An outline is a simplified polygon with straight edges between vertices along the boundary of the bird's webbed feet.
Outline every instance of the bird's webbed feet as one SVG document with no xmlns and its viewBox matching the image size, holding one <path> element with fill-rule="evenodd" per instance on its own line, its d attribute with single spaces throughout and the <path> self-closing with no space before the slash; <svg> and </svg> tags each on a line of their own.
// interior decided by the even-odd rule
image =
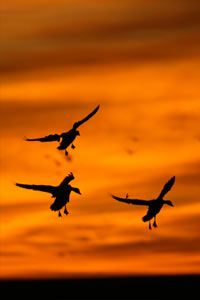
<svg viewBox="0 0 200 300">
<path fill-rule="evenodd" d="M 152 229 L 150 220 L 149 222 L 149 230 L 151 230 Z"/>
<path fill-rule="evenodd" d="M 71 144 L 71 148 L 74 149 L 76 148 L 74 144 Z"/>
<path fill-rule="evenodd" d="M 154 218 L 153 226 L 156 228 L 157 226 L 158 228 L 157 222 L 156 224 L 156 219 Z"/>
<path fill-rule="evenodd" d="M 62 215 L 59 209 L 58 217 L 62 217 Z"/>
<path fill-rule="evenodd" d="M 65 206 L 64 213 L 66 215 L 70 214 L 69 213 L 66 208 Z"/>
</svg>

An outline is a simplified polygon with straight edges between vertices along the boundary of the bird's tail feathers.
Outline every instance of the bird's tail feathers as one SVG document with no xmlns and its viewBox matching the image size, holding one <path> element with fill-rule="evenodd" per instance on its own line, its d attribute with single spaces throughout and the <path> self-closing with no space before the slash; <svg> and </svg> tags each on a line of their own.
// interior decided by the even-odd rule
<svg viewBox="0 0 200 300">
<path fill-rule="evenodd" d="M 52 211 L 56 211 L 60 209 L 60 205 L 59 207 L 58 204 L 54 203 L 50 206 L 50 208 Z"/>
<path fill-rule="evenodd" d="M 147 222 L 148 221 L 152 218 L 147 215 L 144 216 L 143 216 L 142 220 L 144 221 L 142 222 Z"/>
</svg>

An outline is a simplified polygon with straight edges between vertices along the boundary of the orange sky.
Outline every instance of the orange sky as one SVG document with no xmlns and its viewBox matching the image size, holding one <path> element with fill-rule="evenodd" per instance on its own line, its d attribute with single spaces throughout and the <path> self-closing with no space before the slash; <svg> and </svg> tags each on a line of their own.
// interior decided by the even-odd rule
<svg viewBox="0 0 200 300">
<path fill-rule="evenodd" d="M 0 278 L 63 277 L 96 274 L 155 274 L 200 273 L 200 203 L 199 199 L 200 173 L 200 99 L 199 84 L 200 52 L 199 33 L 200 23 L 199 19 L 200 3 L 194 0 L 141 1 L 119 1 L 65 0 L 38 1 L 8 0 L 1 5 L 2 14 L 0 59 L 1 97 L 1 130 L 0 153 L 1 159 L 0 222 Z M 176 183 L 166 198 L 171 199 L 175 207 L 164 207 L 158 217 L 158 229 L 150 231 L 141 219 L 145 212 L 145 208 L 126 205 L 113 200 L 108 194 L 113 193 L 122 197 L 128 192 L 131 197 L 151 199 L 158 195 L 164 183 L 175 174 Z M 66 217 L 60 218 L 49 209 L 52 199 L 48 194 L 17 188 L 15 182 L 57 185 L 71 171 L 76 175 L 72 185 L 80 188 L 82 195 L 72 194 L 68 207 L 70 214 Z M 71 151 L 72 160 L 67 162 L 63 154 L 56 150 L 57 143 L 25 143 L 23 136 L 36 137 L 68 130 L 73 123 L 86 115 L 99 103 L 101 109 L 94 117 L 80 128 L 81 136 L 75 141 L 76 149 Z"/>
</svg>

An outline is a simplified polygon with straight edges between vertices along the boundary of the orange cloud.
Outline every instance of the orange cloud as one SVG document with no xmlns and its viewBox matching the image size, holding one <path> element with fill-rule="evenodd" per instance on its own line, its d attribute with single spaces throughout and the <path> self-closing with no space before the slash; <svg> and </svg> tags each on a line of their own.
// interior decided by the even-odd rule
<svg viewBox="0 0 200 300">
<path fill-rule="evenodd" d="M 39 1 L 30 2 L 8 0 L 2 7 L 4 27 L 2 36 L 1 75 L 1 149 L 0 153 L 1 173 L 0 211 L 1 215 L 1 278 L 49 277 L 86 276 L 90 274 L 139 274 L 199 273 L 199 191 L 200 137 L 199 126 L 200 111 L 199 92 L 199 42 L 197 36 L 199 24 L 199 1 L 125 1 L 121 2 L 111 1 Z M 15 185 L 15 181 L 33 184 L 58 184 L 70 170 L 75 174 L 74 185 L 80 188 L 82 195 L 72 195 L 69 205 L 70 216 L 59 218 L 49 209 L 52 199 L 47 195 L 37 192 L 19 189 Z M 174 174 L 177 181 L 167 197 L 175 204 L 174 208 L 165 208 L 159 215 L 159 228 L 150 232 L 141 219 L 146 209 L 118 203 L 110 197 L 111 192 L 123 197 L 128 192 L 131 198 L 154 199 L 159 193 L 164 183 Z M 34 137 L 66 131 L 98 104 L 102 105 L 97 115 L 80 128 L 81 135 L 75 142 L 76 148 L 69 151 L 73 160 L 69 161 L 56 149 L 57 143 L 28 143 L 23 140 L 23 136 Z"/>
</svg>

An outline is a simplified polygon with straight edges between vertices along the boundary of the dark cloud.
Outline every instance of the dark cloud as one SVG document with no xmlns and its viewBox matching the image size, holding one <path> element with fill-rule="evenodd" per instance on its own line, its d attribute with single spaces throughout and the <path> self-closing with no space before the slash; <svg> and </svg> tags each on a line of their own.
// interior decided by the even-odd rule
<svg viewBox="0 0 200 300">
<path fill-rule="evenodd" d="M 0 125 L 4 132 L 12 134 L 16 134 L 16 131 L 23 129 L 24 135 L 31 134 L 30 130 L 32 131 L 33 127 L 36 129 L 47 128 L 48 130 L 52 130 L 52 127 L 58 130 L 57 124 L 59 124 L 59 131 L 64 131 L 69 130 L 73 123 L 81 118 L 91 110 L 96 103 L 93 104 L 86 101 L 82 103 L 75 101 L 59 102 L 55 100 L 54 102 L 45 103 L 37 102 L 29 102 L 25 103 L 15 102 L 1 102 L 1 112 Z"/>
<path fill-rule="evenodd" d="M 30 202 L 30 200 L 28 200 L 26 201 L 17 203 L 13 203 L 5 204 L 5 203 L 0 205 L 0 214 L 2 214 L 2 216 L 7 216 L 11 215 L 13 218 L 13 211 L 15 215 L 15 217 L 19 216 L 18 214 L 28 213 L 27 212 L 31 213 L 42 210 L 43 209 L 47 206 L 48 208 L 48 200 L 45 202 L 41 200 L 41 202 Z"/>
<path fill-rule="evenodd" d="M 126 62 L 141 63 L 149 61 L 179 59 L 182 57 L 198 56 L 200 45 L 198 35 L 200 24 L 199 18 L 200 6 L 195 0 L 190 3 L 177 1 L 173 4 L 170 0 L 165 3 L 156 1 L 154 4 L 146 2 L 144 6 L 140 5 L 137 7 L 129 2 L 124 3 L 124 5 L 113 4 L 113 6 L 97 7 L 90 6 L 72 10 L 72 16 L 68 17 L 68 12 L 65 6 L 61 7 L 58 5 L 56 10 L 50 12 L 51 18 L 51 22 L 45 10 L 40 11 L 40 19 L 36 18 L 39 12 L 37 10 L 31 13 L 31 19 L 26 23 L 30 26 L 24 26 L 24 31 L 20 28 L 20 37 L 16 38 L 18 33 L 16 31 L 16 37 L 4 40 L 1 64 L 1 73 L 16 74 L 26 71 L 67 66 L 95 64 L 100 64 L 120 62 Z M 14 22 L 11 18 L 6 21 L 11 23 Z M 13 36 L 15 31 L 14 23 L 13 26 Z M 39 24 L 34 21 L 37 20 Z"/>
<path fill-rule="evenodd" d="M 197 112 L 191 113 L 187 111 L 186 111 L 182 113 L 180 112 L 174 112 L 166 116 L 163 121 L 166 125 L 168 127 L 172 130 L 181 132 L 185 133 L 185 138 L 192 137 L 194 137 L 194 133 L 195 133 L 194 129 L 196 128 L 196 132 L 199 132 L 199 126 L 198 126 L 200 118 L 200 114 Z"/>
<path fill-rule="evenodd" d="M 120 257 L 126 255 L 135 255 L 138 257 L 142 256 L 145 254 L 166 254 L 164 253 L 171 254 L 180 254 L 178 255 L 185 254 L 198 254 L 200 250 L 200 244 L 196 237 L 157 237 L 158 238 L 146 241 L 133 241 L 122 243 L 105 244 L 93 246 L 91 250 L 95 255 L 99 255 L 100 253 L 103 255 L 119 256 Z"/>
<path fill-rule="evenodd" d="M 140 41 L 136 42 L 137 38 L 133 37 L 129 40 L 110 41 L 105 45 L 98 43 L 86 43 L 82 45 L 78 45 L 77 48 L 64 45 L 53 51 L 50 46 L 43 50 L 31 49 L 26 51 L 22 50 L 19 54 L 13 53 L 7 54 L 7 58 L 1 62 L 1 74 L 5 73 L 19 75 L 20 72 L 24 72 L 38 70 L 59 68 L 77 66 L 83 66 L 99 64 L 128 63 L 140 64 L 149 62 L 173 60 L 179 60 L 185 57 L 197 57 L 200 49 L 200 44 L 198 39 L 195 34 L 184 37 L 179 37 L 177 36 L 160 40 L 144 41 Z"/>
<path fill-rule="evenodd" d="M 120 242 L 109 244 L 103 243 L 100 245 L 91 245 L 91 251 L 99 256 L 99 253 L 106 255 L 118 256 L 131 255 L 143 256 L 145 254 L 163 254 L 165 253 L 170 254 L 191 255 L 196 254 L 200 251 L 199 228 L 199 218 L 200 216 L 198 212 L 188 216 L 178 216 L 171 221 L 169 221 L 169 226 L 174 228 L 174 233 L 171 234 L 171 236 L 163 236 L 158 233 L 150 239 L 145 240 L 145 236 L 143 236 L 143 240 L 138 241 Z M 133 228 L 120 228 L 118 232 L 120 236 L 128 236 L 131 238 L 132 233 L 139 235 L 142 233 L 138 228 Z M 183 235 L 179 234 L 179 232 L 186 233 Z"/>
<path fill-rule="evenodd" d="M 196 170 L 192 170 L 194 171 L 189 171 L 183 174 L 180 174 L 178 177 L 179 183 L 183 188 L 183 190 L 186 190 L 188 186 L 188 189 L 192 187 L 190 186 L 198 186 L 200 182 L 200 175 L 198 171 Z M 190 199 L 190 203 L 191 201 L 193 199 Z M 193 197 L 195 196 L 190 195 Z"/>
<path fill-rule="evenodd" d="M 192 188 L 190 187 L 193 186 L 199 186 L 200 180 L 200 171 L 199 173 L 200 167 L 200 160 L 197 159 L 196 161 L 192 161 L 184 164 L 181 166 L 180 165 L 181 170 L 177 177 L 177 182 L 184 190 Z M 192 190 L 191 191 L 192 193 Z"/>
<path fill-rule="evenodd" d="M 10 258 L 8 259 L 15 257 L 21 257 L 25 255 L 23 254 L 25 253 L 16 251 L 12 251 L 8 250 L 10 251 L 0 251 L 0 257 L 5 258 Z M 3 246 L 3 243 L 2 244 Z"/>
<path fill-rule="evenodd" d="M 175 219 L 169 221 L 171 227 L 173 227 L 175 231 L 182 232 L 187 232 L 189 237 L 194 238 L 196 237 L 196 241 L 198 244 L 199 236 L 199 227 L 200 213 L 194 210 L 194 212 L 193 213 L 188 215 L 182 215 L 182 216 L 177 213 L 176 218 L 173 218 Z"/>
</svg>

